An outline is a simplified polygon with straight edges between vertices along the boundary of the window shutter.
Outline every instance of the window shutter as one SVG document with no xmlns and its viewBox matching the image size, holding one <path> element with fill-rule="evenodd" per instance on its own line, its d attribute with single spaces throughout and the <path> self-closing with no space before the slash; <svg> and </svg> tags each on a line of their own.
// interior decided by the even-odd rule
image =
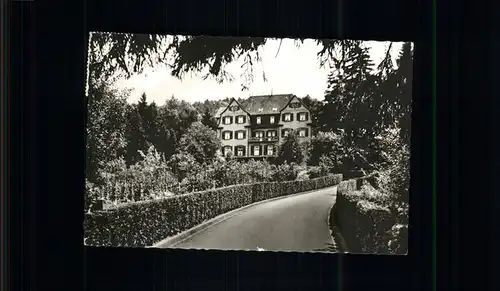
<svg viewBox="0 0 500 291">
<path fill-rule="evenodd" d="M 264 145 L 264 155 L 267 155 L 267 151 L 268 145 Z"/>
<path fill-rule="evenodd" d="M 246 137 L 246 133 L 247 132 L 243 131 L 243 136 L 244 140 Z"/>
<path fill-rule="evenodd" d="M 261 144 L 259 147 L 259 155 L 263 155 L 263 150 L 262 152 L 263 148 Z"/>
<path fill-rule="evenodd" d="M 231 130 L 230 135 L 230 139 L 233 139 L 233 132 Z"/>
<path fill-rule="evenodd" d="M 308 121 L 309 119 L 309 114 L 307 111 L 305 114 L 305 120 Z"/>
<path fill-rule="evenodd" d="M 246 123 L 246 116 L 243 116 L 243 123 Z"/>
<path fill-rule="evenodd" d="M 309 135 L 309 130 L 307 127 L 305 130 L 305 136 L 308 137 Z"/>
<path fill-rule="evenodd" d="M 231 115 L 230 120 L 230 124 L 234 123 L 233 122 L 233 117 Z"/>
<path fill-rule="evenodd" d="M 285 136 L 285 131 L 286 130 L 282 129 L 281 134 L 282 138 L 283 137 Z"/>
<path fill-rule="evenodd" d="M 284 123 L 285 119 L 285 114 L 282 114 L 281 117 L 283 118 L 281 118 Z"/>
<path fill-rule="evenodd" d="M 294 114 L 290 114 L 290 121 L 294 121 Z"/>
</svg>

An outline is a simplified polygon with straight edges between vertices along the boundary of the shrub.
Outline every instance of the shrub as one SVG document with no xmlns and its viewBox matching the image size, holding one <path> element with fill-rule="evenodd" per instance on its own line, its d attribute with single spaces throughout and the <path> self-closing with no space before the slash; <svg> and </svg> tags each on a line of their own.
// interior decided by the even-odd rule
<svg viewBox="0 0 500 291">
<path fill-rule="evenodd" d="M 105 211 L 101 211 L 85 215 L 84 230 L 87 245 L 112 246 L 147 246 L 168 237 L 195 226 L 207 220 L 229 211 L 248 205 L 254 202 L 309 190 L 319 187 L 326 187 L 334 185 L 342 180 L 342 175 L 334 175 L 313 180 L 259 183 L 248 185 L 238 185 L 168 197 L 158 200 L 144 201 L 133 203 Z"/>
<path fill-rule="evenodd" d="M 271 181 L 291 181 L 296 180 L 299 172 L 299 168 L 298 168 L 297 164 L 293 163 L 289 164 L 285 161 L 283 164 L 273 167 L 273 170 L 271 176 Z"/>
<path fill-rule="evenodd" d="M 408 224 L 394 224 L 388 232 L 390 239 L 388 243 L 388 247 L 390 252 L 394 254 L 406 254 L 408 249 Z"/>
<path fill-rule="evenodd" d="M 315 166 L 316 167 L 311 167 L 308 171 L 309 178 L 312 179 L 325 176 L 329 173 L 325 170 L 325 169 L 321 167 Z"/>
</svg>

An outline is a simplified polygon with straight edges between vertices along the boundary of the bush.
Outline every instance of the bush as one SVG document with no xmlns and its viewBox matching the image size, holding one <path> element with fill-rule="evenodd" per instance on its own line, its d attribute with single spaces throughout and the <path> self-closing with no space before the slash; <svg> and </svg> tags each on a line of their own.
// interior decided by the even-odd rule
<svg viewBox="0 0 500 291">
<path fill-rule="evenodd" d="M 408 224 L 395 224 L 388 232 L 390 239 L 388 243 L 388 247 L 390 252 L 394 254 L 406 254 L 408 250 Z"/>
<path fill-rule="evenodd" d="M 381 192 L 374 188 L 370 182 L 370 177 L 360 179 L 343 181 L 339 184 L 337 192 L 337 198 L 335 212 L 336 222 L 351 252 L 370 253 L 393 253 L 398 248 L 404 249 L 404 245 L 407 244 L 407 237 L 404 237 L 404 230 L 400 232 L 393 229 L 397 222 L 406 220 L 397 217 L 407 217 L 407 213 L 403 205 L 394 203 L 391 195 Z"/>
<path fill-rule="evenodd" d="M 315 167 L 311 167 L 308 171 L 309 178 L 312 179 L 325 176 L 329 173 L 322 167 L 316 166 Z"/>
<path fill-rule="evenodd" d="M 297 179 L 299 171 L 297 164 L 293 163 L 289 164 L 285 161 L 283 164 L 273 167 L 271 177 L 271 181 L 279 182 L 282 181 L 292 181 Z"/>
<path fill-rule="evenodd" d="M 87 245 L 110 246 L 147 246 L 152 245 L 156 242 L 202 223 L 202 222 L 227 212 L 250 204 L 259 201 L 318 188 L 332 186 L 343 180 L 340 174 L 311 180 L 298 181 L 257 183 L 250 185 L 239 185 L 168 197 L 160 200 L 142 201 L 105 211 L 101 211 L 85 215 L 84 230 Z"/>
</svg>

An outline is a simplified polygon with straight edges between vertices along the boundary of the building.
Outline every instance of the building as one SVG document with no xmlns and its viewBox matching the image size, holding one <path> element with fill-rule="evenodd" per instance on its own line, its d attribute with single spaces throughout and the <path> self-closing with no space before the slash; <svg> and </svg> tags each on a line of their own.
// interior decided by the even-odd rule
<svg viewBox="0 0 500 291">
<path fill-rule="evenodd" d="M 291 131 L 298 131 L 299 139 L 303 141 L 310 139 L 312 131 L 311 114 L 310 110 L 304 106 L 300 98 L 292 94 L 276 95 L 254 96 L 250 97 L 240 104 L 234 97 L 227 106 L 219 108 L 215 115 L 218 125 L 218 135 L 221 139 L 222 143 L 222 154 L 227 155 L 230 151 L 235 157 L 242 158 L 263 158 L 276 157 L 278 146 Z"/>
</svg>

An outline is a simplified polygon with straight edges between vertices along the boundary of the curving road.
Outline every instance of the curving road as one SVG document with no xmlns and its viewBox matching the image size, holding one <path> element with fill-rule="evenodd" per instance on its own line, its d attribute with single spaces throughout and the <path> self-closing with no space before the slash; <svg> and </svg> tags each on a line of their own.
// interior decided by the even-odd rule
<svg viewBox="0 0 500 291">
<path fill-rule="evenodd" d="M 177 248 L 237 250 L 249 250 L 284 251 L 335 251 L 336 249 L 331 237 L 328 222 L 329 211 L 336 199 L 336 186 L 261 203 L 254 205 L 237 212 L 229 218 L 211 226 L 168 248 Z M 168 247 L 164 245 L 158 247 Z"/>
</svg>

